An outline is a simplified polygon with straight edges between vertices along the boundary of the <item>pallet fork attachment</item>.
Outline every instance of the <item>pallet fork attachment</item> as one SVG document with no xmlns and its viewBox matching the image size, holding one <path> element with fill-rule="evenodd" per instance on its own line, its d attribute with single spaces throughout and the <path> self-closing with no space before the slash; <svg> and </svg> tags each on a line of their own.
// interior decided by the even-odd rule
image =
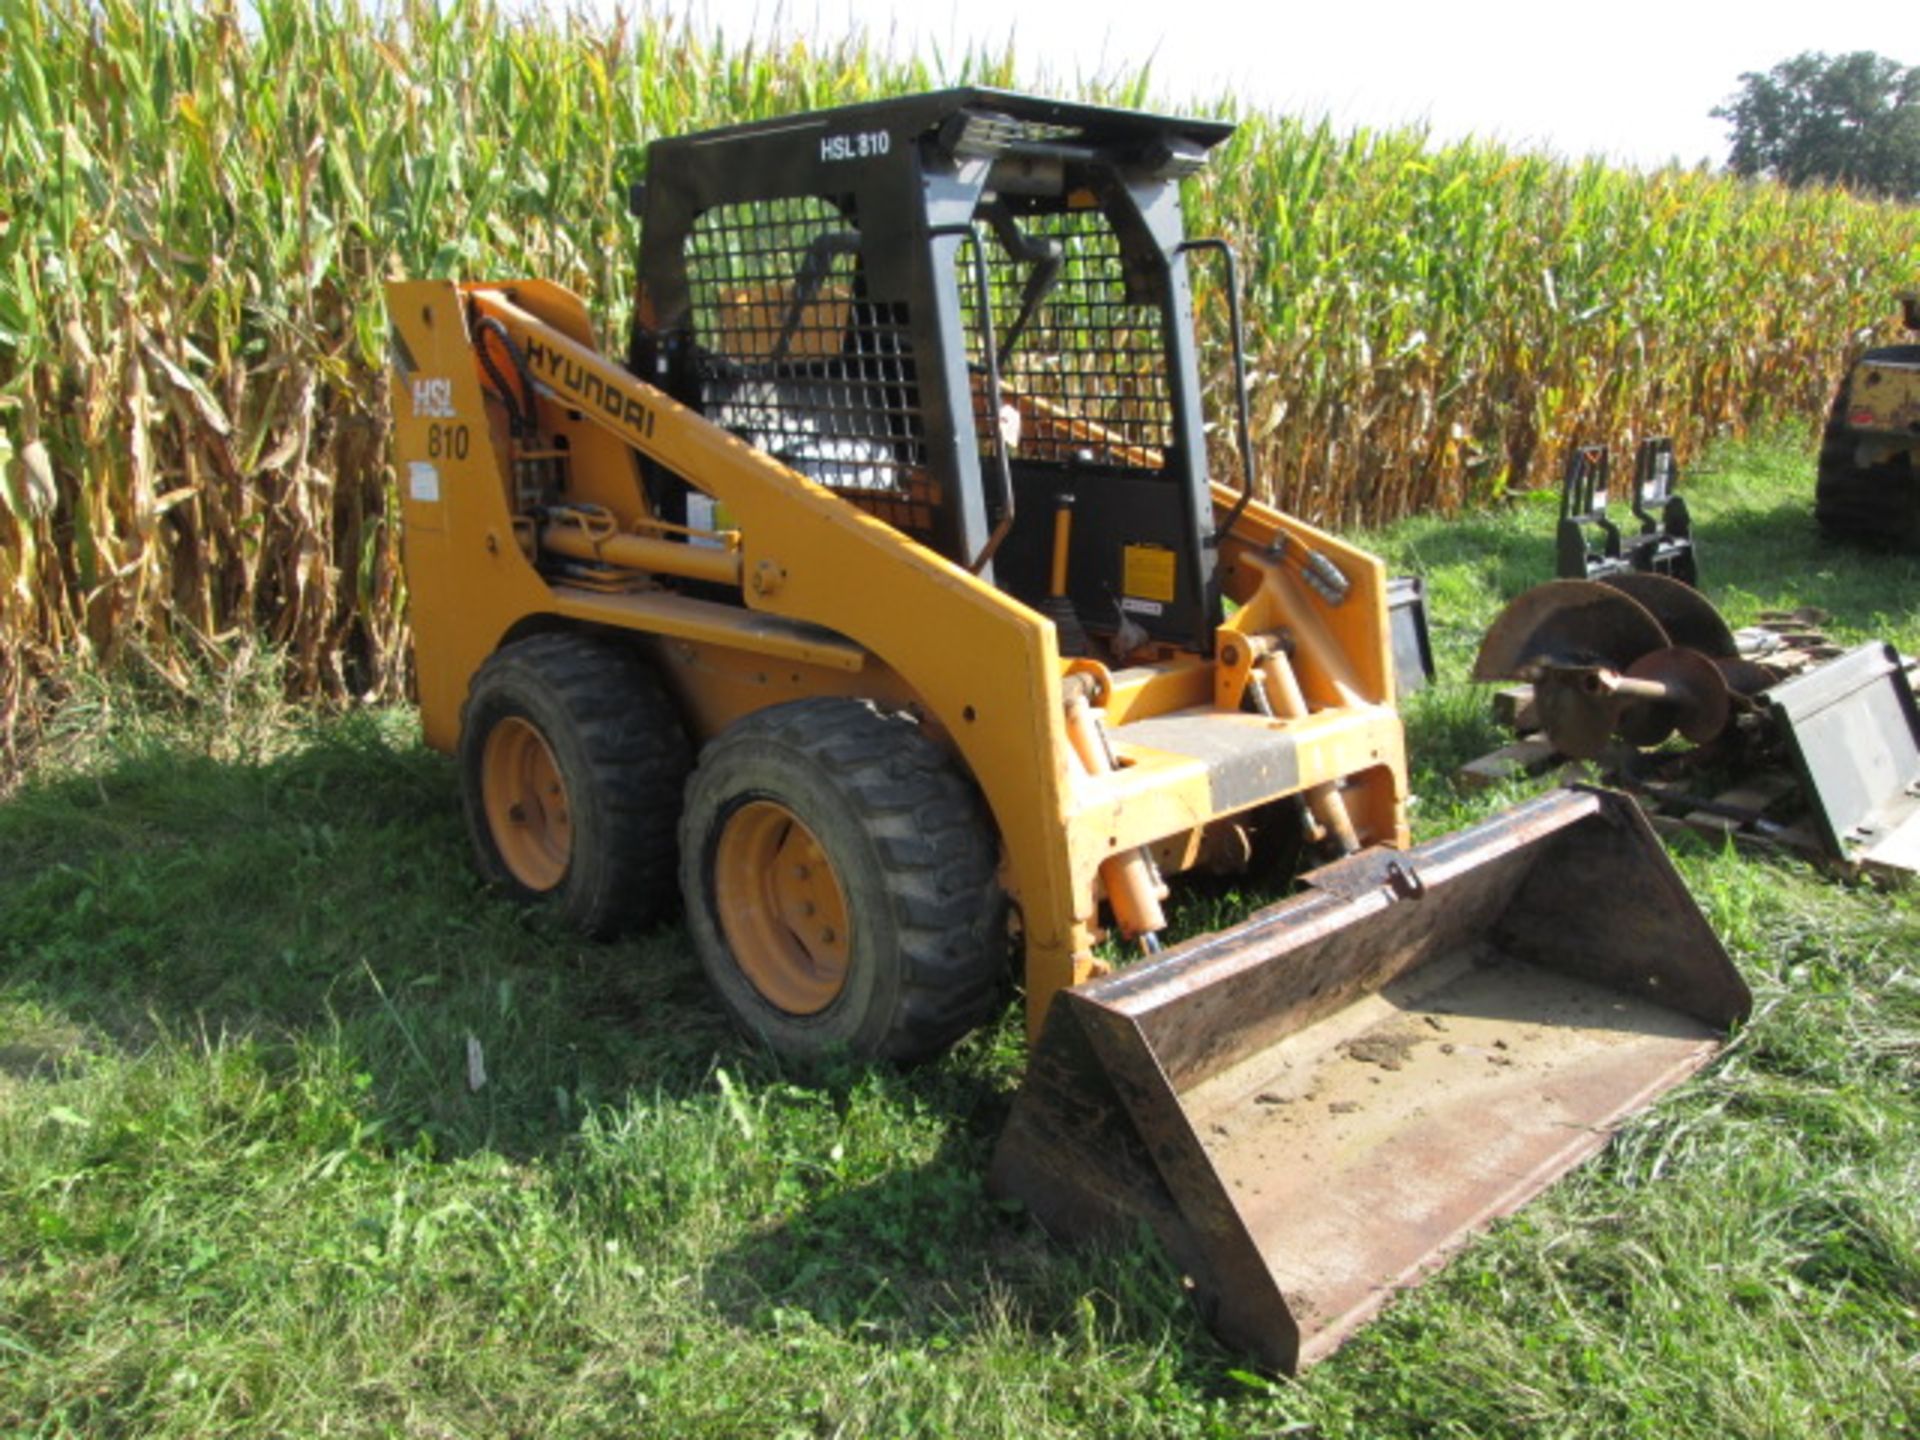
<svg viewBox="0 0 1920 1440">
<path fill-rule="evenodd" d="M 1652 436 L 1637 446 L 1627 506 L 1638 523 L 1638 533 L 1627 533 L 1608 515 L 1611 461 L 1605 445 L 1578 445 L 1569 451 L 1563 476 L 1556 540 L 1556 575 L 1562 579 L 1603 579 L 1623 573 L 1641 572 L 1667 576 L 1693 587 L 1699 583 L 1689 510 L 1683 497 L 1674 492 L 1679 474 L 1671 439 Z M 1597 545 L 1589 540 L 1589 529 L 1597 533 Z"/>
<path fill-rule="evenodd" d="M 1638 810 L 1624 796 L 1564 789 L 1407 853 L 1371 850 L 1311 873 L 1306 892 L 1223 932 L 1195 938 L 1138 967 L 1064 992 L 1052 1009 L 992 1164 L 991 1186 L 1023 1201 L 1050 1234 L 1074 1237 L 1151 1227 L 1225 1342 L 1289 1373 L 1320 1358 L 1493 1218 L 1509 1213 L 1604 1144 L 1612 1128 L 1709 1061 L 1752 1005 L 1748 991 Z M 1578 894 L 1634 897 L 1595 916 L 1569 914 Z"/>
</svg>

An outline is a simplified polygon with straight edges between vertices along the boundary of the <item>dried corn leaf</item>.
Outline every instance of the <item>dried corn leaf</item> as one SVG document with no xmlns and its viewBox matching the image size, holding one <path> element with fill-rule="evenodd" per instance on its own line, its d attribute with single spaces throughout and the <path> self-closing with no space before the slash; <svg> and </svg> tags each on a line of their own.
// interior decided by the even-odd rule
<svg viewBox="0 0 1920 1440">
<path fill-rule="evenodd" d="M 142 351 L 189 402 L 202 422 L 217 435 L 224 438 L 232 434 L 232 426 L 218 401 L 200 380 L 176 364 L 149 340 L 142 340 Z"/>
</svg>

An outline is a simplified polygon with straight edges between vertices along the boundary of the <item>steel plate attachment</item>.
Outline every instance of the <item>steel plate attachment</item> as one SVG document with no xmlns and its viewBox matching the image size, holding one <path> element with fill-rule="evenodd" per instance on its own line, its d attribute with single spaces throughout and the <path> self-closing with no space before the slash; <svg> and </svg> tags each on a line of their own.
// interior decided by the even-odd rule
<svg viewBox="0 0 1920 1440">
<path fill-rule="evenodd" d="M 1053 1236 L 1129 1235 L 1146 1223 L 1190 1279 L 1205 1318 L 1229 1344 L 1284 1372 L 1317 1360 L 1495 1217 L 1510 1212 L 1604 1143 L 1612 1128 L 1709 1060 L 1750 1005 L 1749 993 L 1635 806 L 1617 794 L 1563 789 L 1407 853 L 1368 851 L 1311 874 L 1307 892 L 1228 930 L 1191 940 L 1138 967 L 1062 993 L 1053 1005 L 996 1153 L 989 1181 L 998 1193 L 1020 1198 Z"/>
<path fill-rule="evenodd" d="M 1920 872 L 1920 710 L 1900 656 L 1890 645 L 1874 641 L 1764 692 L 1761 699 L 1791 757 L 1822 841 L 1831 856 L 1895 878 Z"/>
<path fill-rule="evenodd" d="M 1407 575 L 1390 578 L 1387 591 L 1389 632 L 1397 696 L 1403 698 L 1421 690 L 1435 678 L 1435 668 L 1429 631 L 1424 581 L 1420 576 Z"/>
</svg>

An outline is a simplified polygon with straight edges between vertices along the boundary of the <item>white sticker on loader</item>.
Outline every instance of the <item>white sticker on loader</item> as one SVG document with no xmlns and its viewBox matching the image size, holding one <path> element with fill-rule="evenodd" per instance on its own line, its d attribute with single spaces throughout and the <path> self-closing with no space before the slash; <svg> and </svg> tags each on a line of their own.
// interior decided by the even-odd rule
<svg viewBox="0 0 1920 1440">
<path fill-rule="evenodd" d="M 413 413 L 416 417 L 439 419 L 457 418 L 453 401 L 452 383 L 450 379 L 420 377 L 411 381 L 411 394 Z"/>
<path fill-rule="evenodd" d="M 409 495 L 413 501 L 423 503 L 437 503 L 440 499 L 440 487 L 437 467 L 431 463 L 415 461 L 409 463 Z"/>
<path fill-rule="evenodd" d="M 889 153 L 891 148 L 891 134 L 885 130 L 823 137 L 820 143 L 820 158 L 822 162 L 837 162 L 881 157 Z"/>
<path fill-rule="evenodd" d="M 1120 599 L 1120 608 L 1126 612 L 1158 617 L 1164 615 L 1165 607 L 1161 602 L 1129 596 Z"/>
</svg>

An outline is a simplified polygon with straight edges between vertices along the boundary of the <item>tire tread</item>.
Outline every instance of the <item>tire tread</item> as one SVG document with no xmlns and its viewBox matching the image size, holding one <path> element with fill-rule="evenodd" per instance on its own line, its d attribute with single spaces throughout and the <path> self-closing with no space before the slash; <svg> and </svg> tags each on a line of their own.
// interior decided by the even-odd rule
<svg viewBox="0 0 1920 1440">
<path fill-rule="evenodd" d="M 496 652 L 476 674 L 462 712 L 462 747 L 467 747 L 468 717 L 492 689 L 531 682 L 556 701 L 575 731 L 586 760 L 588 782 L 607 821 L 601 849 L 563 883 L 562 905 L 569 919 L 589 935 L 604 938 L 642 928 L 661 918 L 674 902 L 679 807 L 693 757 L 676 707 L 646 660 L 631 649 L 600 637 L 573 632 L 548 632 L 513 641 Z M 503 878 L 489 842 L 483 841 L 484 817 L 469 785 L 468 814 L 483 867 L 496 882 Z M 570 800 L 577 814 L 582 806 L 577 795 Z"/>
<path fill-rule="evenodd" d="M 1844 407 L 1849 382 L 1843 382 L 1829 415 L 1818 460 L 1814 516 L 1822 531 L 1834 538 L 1877 547 L 1920 547 L 1920 473 L 1916 473 L 1915 458 L 1920 446 L 1875 465 L 1863 466 L 1856 463 L 1854 433 L 1845 420 Z"/>
<path fill-rule="evenodd" d="M 1005 903 L 997 881 L 998 847 L 981 798 L 971 781 L 910 717 L 863 700 L 822 697 L 774 706 L 745 718 L 713 744 L 702 758 L 703 769 L 730 746 L 771 744 L 795 752 L 832 773 L 888 874 L 899 941 L 900 985 L 894 1015 L 873 1053 L 890 1059 L 915 1061 L 938 1053 L 991 1016 L 1001 999 L 1006 974 Z M 691 857 L 702 837 L 683 833 L 682 848 Z"/>
</svg>

